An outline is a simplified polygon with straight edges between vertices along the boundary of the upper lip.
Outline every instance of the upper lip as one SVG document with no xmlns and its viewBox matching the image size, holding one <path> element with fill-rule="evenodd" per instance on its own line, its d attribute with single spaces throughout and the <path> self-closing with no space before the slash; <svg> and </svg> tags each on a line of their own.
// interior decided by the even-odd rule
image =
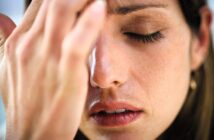
<svg viewBox="0 0 214 140">
<path fill-rule="evenodd" d="M 122 102 L 98 102 L 94 104 L 89 110 L 89 114 L 90 116 L 98 113 L 102 111 L 114 111 L 124 109 L 130 111 L 136 112 L 137 111 L 143 111 L 143 109 L 135 106 L 128 103 Z"/>
</svg>

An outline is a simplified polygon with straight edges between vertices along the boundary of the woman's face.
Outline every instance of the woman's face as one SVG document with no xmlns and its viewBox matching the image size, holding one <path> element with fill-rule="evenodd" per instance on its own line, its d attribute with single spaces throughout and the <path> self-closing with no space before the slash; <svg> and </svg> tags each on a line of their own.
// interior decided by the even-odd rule
<svg viewBox="0 0 214 140">
<path fill-rule="evenodd" d="M 151 140 L 156 138 L 170 126 L 176 117 L 184 102 L 188 92 L 191 67 L 190 51 L 191 43 L 191 32 L 182 14 L 178 1 L 174 0 L 109 0 L 109 10 L 107 19 L 92 55 L 90 70 L 91 82 L 84 114 L 82 119 L 81 130 L 91 139 L 100 139 L 123 140 L 128 139 L 139 140 Z"/>
</svg>

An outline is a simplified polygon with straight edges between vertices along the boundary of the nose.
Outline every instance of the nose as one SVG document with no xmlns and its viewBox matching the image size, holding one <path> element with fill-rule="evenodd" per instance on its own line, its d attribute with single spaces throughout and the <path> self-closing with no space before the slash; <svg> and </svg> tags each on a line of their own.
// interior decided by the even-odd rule
<svg viewBox="0 0 214 140">
<path fill-rule="evenodd" d="M 96 44 L 96 48 L 93 51 L 91 56 L 90 75 L 90 80 L 91 86 L 103 89 L 115 88 L 119 87 L 125 83 L 127 79 L 128 75 L 128 69 L 126 63 L 124 63 L 125 58 L 124 60 L 123 58 L 124 56 L 120 47 L 117 47 L 114 42 L 109 40 L 111 39 L 107 39 L 103 37 L 100 37 Z"/>
</svg>

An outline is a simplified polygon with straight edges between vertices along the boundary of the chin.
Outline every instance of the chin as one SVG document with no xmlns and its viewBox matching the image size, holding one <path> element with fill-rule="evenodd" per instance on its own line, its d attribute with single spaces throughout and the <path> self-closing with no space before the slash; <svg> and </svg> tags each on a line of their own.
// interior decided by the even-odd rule
<svg viewBox="0 0 214 140">
<path fill-rule="evenodd" d="M 137 131 L 137 132 L 130 131 L 132 132 L 128 132 L 124 130 L 125 131 L 116 131 L 100 132 L 96 132 L 98 131 L 94 132 L 90 131 L 91 132 L 85 132 L 85 135 L 91 140 L 155 140 L 158 136 L 156 135 L 148 134 L 141 132 Z"/>
<path fill-rule="evenodd" d="M 153 140 L 157 139 L 162 132 L 159 128 L 155 130 L 152 128 L 147 127 L 142 125 L 142 122 L 140 126 L 139 124 L 140 123 L 136 121 L 136 122 L 129 125 L 122 126 L 118 127 L 107 127 L 109 128 L 96 126 L 94 124 L 86 125 L 87 124 L 82 124 L 81 127 L 82 132 L 91 140 Z"/>
</svg>

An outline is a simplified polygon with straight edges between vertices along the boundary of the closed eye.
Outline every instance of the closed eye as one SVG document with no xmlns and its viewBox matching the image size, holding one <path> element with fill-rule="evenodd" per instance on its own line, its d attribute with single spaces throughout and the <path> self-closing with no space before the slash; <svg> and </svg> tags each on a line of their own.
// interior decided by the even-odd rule
<svg viewBox="0 0 214 140">
<path fill-rule="evenodd" d="M 144 34 L 140 34 L 132 32 L 124 32 L 123 34 L 125 35 L 130 39 L 137 42 L 148 43 L 152 43 L 158 41 L 163 38 L 164 38 L 163 34 L 159 31 L 154 33 L 143 35 Z"/>
</svg>

